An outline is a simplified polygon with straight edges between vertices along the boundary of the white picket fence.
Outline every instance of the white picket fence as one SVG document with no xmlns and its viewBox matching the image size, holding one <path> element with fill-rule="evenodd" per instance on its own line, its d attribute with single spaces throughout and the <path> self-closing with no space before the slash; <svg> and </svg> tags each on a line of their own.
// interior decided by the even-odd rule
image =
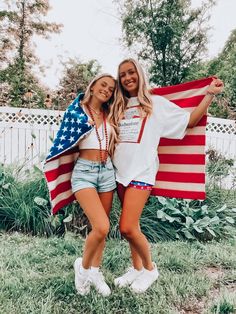
<svg viewBox="0 0 236 314">
<path fill-rule="evenodd" d="M 16 163 L 31 166 L 37 164 L 38 166 L 50 149 L 55 133 L 58 129 L 63 112 L 63 111 L 44 110 L 38 109 L 15 108 L 9 107 L 0 107 L 0 163 L 5 164 L 11 164 Z M 207 149 L 214 149 L 223 154 L 223 155 L 236 160 L 236 121 L 209 117 L 208 119 L 207 132 Z"/>
</svg>

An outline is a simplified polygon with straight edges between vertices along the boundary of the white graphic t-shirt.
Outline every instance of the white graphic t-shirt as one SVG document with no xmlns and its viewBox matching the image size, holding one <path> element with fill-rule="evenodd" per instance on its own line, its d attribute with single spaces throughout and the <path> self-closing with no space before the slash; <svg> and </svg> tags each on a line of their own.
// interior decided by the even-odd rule
<svg viewBox="0 0 236 314">
<path fill-rule="evenodd" d="M 163 97 L 154 95 L 156 96 L 151 96 L 153 104 L 153 112 L 149 117 L 143 118 L 140 109 L 137 97 L 131 97 L 128 102 L 125 114 L 125 118 L 121 121 L 120 128 L 120 132 L 121 142 L 117 145 L 113 159 L 113 163 L 116 171 L 116 181 L 126 186 L 133 180 L 140 181 L 154 185 L 155 183 L 155 177 L 159 166 L 159 162 L 157 154 L 157 149 L 161 137 L 173 139 L 181 139 L 184 137 L 189 120 L 190 114 L 186 111 Z"/>
</svg>

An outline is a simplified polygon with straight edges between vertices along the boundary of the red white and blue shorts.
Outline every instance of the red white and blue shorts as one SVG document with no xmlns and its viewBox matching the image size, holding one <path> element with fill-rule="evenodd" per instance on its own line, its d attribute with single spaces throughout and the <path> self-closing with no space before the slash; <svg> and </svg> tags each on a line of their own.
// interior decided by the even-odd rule
<svg viewBox="0 0 236 314">
<path fill-rule="evenodd" d="M 132 187 L 140 190 L 146 190 L 151 191 L 153 186 L 153 185 L 140 181 L 138 181 L 132 180 L 128 185 L 128 187 Z"/>
</svg>

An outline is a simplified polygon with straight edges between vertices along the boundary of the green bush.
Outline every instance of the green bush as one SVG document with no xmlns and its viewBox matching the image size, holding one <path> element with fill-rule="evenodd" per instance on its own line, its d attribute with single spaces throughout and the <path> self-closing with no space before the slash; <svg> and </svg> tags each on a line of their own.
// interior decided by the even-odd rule
<svg viewBox="0 0 236 314">
<path fill-rule="evenodd" d="M 185 200 L 171 199 L 160 197 L 155 198 L 150 198 L 148 206 L 150 211 L 152 209 L 156 212 L 157 220 L 161 221 L 163 225 L 170 232 L 171 228 L 176 239 L 187 239 L 192 240 L 196 239 L 201 240 L 210 240 L 214 238 L 218 239 L 226 237 L 236 236 L 235 228 L 236 226 L 236 208 L 231 209 L 224 205 L 212 210 L 211 207 L 203 203 L 191 201 L 191 202 Z"/>
<path fill-rule="evenodd" d="M 207 194 L 207 198 L 204 202 L 196 201 L 188 201 L 180 199 L 171 199 L 160 197 L 150 197 L 144 209 L 140 222 L 142 231 L 152 243 L 161 240 L 172 240 L 176 239 L 199 240 L 207 241 L 213 239 L 218 239 L 235 236 L 236 232 L 236 204 L 235 189 L 225 190 L 221 188 L 219 181 L 227 175 L 231 170 L 232 162 L 215 153 L 210 154 L 207 169 L 208 179 Z M 26 233 L 49 236 L 53 234 L 63 235 L 68 230 L 81 235 L 85 237 L 91 229 L 90 225 L 80 206 L 75 202 L 64 208 L 56 215 L 52 216 L 50 212 L 50 204 L 48 192 L 45 180 L 42 172 L 35 166 L 32 171 L 25 171 L 21 168 L 14 168 L 0 167 L 0 228 L 9 231 L 20 231 Z M 119 221 L 121 206 L 116 193 L 113 202 L 113 207 L 110 216 L 110 238 L 121 238 L 119 230 Z"/>
<path fill-rule="evenodd" d="M 66 228 L 70 229 L 83 235 L 84 236 L 89 232 L 90 228 L 86 218 L 78 204 L 73 203 L 65 207 L 55 216 L 51 215 L 51 208 L 48 190 L 44 176 L 42 172 L 39 168 L 35 167 L 30 171 L 24 170 L 22 166 L 18 167 L 6 167 L 0 166 L 0 228 L 9 231 L 18 231 L 35 235 L 42 235 L 49 236 L 55 234 L 61 235 L 65 233 Z"/>
<path fill-rule="evenodd" d="M 9 230 L 16 230 L 33 234 L 44 234 L 49 235 L 53 233 L 49 220 L 50 214 L 50 207 L 49 202 L 46 196 L 47 192 L 45 182 L 42 176 L 35 171 L 32 174 L 26 173 L 23 179 L 19 177 L 19 172 L 6 168 L 1 168 L 0 175 L 0 227 Z"/>
<path fill-rule="evenodd" d="M 236 171 L 234 167 L 234 160 L 229 158 L 224 157 L 224 156 L 213 149 L 210 149 L 206 152 L 208 159 L 206 167 L 208 185 L 213 189 L 214 188 L 221 188 L 222 182 L 227 176 L 231 175 L 232 177 L 233 184 L 232 189 L 236 183 Z"/>
</svg>

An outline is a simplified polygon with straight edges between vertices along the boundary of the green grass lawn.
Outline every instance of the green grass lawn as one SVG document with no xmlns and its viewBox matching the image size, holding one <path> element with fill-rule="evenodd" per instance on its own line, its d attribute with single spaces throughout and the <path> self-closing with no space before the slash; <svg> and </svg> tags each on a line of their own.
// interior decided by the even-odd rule
<svg viewBox="0 0 236 314">
<path fill-rule="evenodd" d="M 118 314 L 133 313 L 137 314 L 150 313 L 156 314 L 181 313 L 195 314 L 200 313 L 236 313 L 236 242 L 232 240 L 221 242 L 202 243 L 196 242 L 191 243 L 178 241 L 172 242 L 161 242 L 152 246 L 153 258 L 157 263 L 160 273 L 159 279 L 148 292 L 142 295 L 136 295 L 130 292 L 128 288 L 122 289 L 116 288 L 113 283 L 114 278 L 122 273 L 129 265 L 129 252 L 127 242 L 123 241 L 108 240 L 104 255 L 103 266 L 104 274 L 108 283 L 112 290 L 111 296 L 104 298 L 98 295 L 93 289 L 89 295 L 83 297 L 76 294 L 74 283 L 73 263 L 76 257 L 81 255 L 84 240 L 69 233 L 63 238 L 44 238 L 27 236 L 17 233 L 12 234 L 0 233 L 0 272 L 1 276 L 0 295 L 0 314 L 56 313 L 64 313 L 68 314 L 75 313 Z"/>
</svg>

